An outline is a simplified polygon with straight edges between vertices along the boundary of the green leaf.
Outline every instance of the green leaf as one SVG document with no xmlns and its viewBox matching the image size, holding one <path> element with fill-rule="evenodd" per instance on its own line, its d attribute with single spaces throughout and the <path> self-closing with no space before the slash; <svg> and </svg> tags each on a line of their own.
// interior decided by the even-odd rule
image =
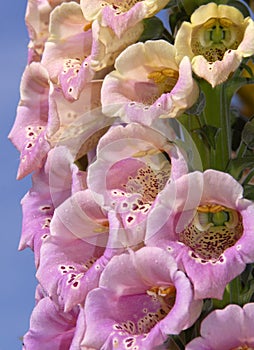
<svg viewBox="0 0 254 350">
<path fill-rule="evenodd" d="M 254 185 L 253 185 L 248 184 L 244 186 L 244 198 L 251 199 L 249 200 L 254 200 Z"/>
<path fill-rule="evenodd" d="M 169 1 L 165 7 L 162 9 L 168 9 L 174 7 L 176 7 L 178 3 L 178 0 L 169 0 Z"/>
<path fill-rule="evenodd" d="M 241 174 L 244 169 L 254 167 L 254 155 L 250 156 L 246 156 L 242 158 L 238 158 L 234 159 L 231 160 L 228 167 L 228 171 L 231 175 L 237 179 L 239 179 L 240 174 Z"/>
<path fill-rule="evenodd" d="M 193 1 L 187 0 L 180 0 L 179 3 L 181 3 L 181 4 L 188 15 L 191 16 L 192 13 L 200 6 L 206 4 L 210 2 L 209 0 L 191 0 Z"/>
<path fill-rule="evenodd" d="M 216 148 L 216 137 L 220 129 L 210 125 L 205 125 L 201 128 L 196 129 L 193 131 L 201 135 L 202 138 L 207 142 L 209 146 L 215 150 Z"/>
<path fill-rule="evenodd" d="M 254 118 L 251 119 L 251 120 L 246 123 L 243 129 L 242 134 L 242 138 L 243 142 L 247 145 L 247 147 L 253 150 L 254 148 Z"/>
<path fill-rule="evenodd" d="M 250 78 L 253 78 L 254 76 L 253 72 L 250 66 L 246 64 L 243 62 L 242 63 L 240 66 L 241 69 L 242 67 L 242 71 L 247 70 L 245 71 L 249 74 Z"/>
<path fill-rule="evenodd" d="M 185 11 L 180 1 L 179 4 L 176 6 L 170 8 L 169 11 L 169 24 L 171 31 L 171 33 L 175 34 L 183 21 L 189 21 L 190 19 L 190 18 Z"/>
<path fill-rule="evenodd" d="M 139 40 L 139 41 L 144 42 L 148 40 L 157 40 L 162 38 L 163 36 L 164 31 L 167 31 L 163 24 L 163 23 L 159 18 L 154 16 L 155 17 L 148 18 L 143 20 L 144 28 L 144 30 Z M 169 32 L 168 35 L 170 35 Z"/>
<path fill-rule="evenodd" d="M 234 94 L 237 90 L 243 86 L 251 84 L 254 84 L 254 79 L 252 78 L 246 77 L 236 76 L 234 77 L 233 77 L 226 82 L 225 81 L 226 92 L 229 99 L 231 99 Z"/>
</svg>

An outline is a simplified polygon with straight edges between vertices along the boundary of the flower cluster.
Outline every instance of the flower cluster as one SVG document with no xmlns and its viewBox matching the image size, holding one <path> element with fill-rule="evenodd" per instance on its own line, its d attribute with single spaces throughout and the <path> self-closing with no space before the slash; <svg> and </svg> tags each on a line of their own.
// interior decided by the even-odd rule
<svg viewBox="0 0 254 350">
<path fill-rule="evenodd" d="M 19 249 L 30 248 L 34 253 L 38 284 L 35 297 L 36 304 L 31 317 L 29 329 L 23 338 L 23 350 L 145 350 L 164 349 L 245 350 L 254 348 L 254 192 L 253 177 L 254 123 L 243 116 L 243 109 L 233 107 L 237 91 L 245 85 L 254 83 L 251 61 L 254 51 L 254 24 L 249 7 L 240 0 L 208 2 L 204 1 L 128 0 L 27 0 L 26 22 L 29 34 L 28 61 L 22 77 L 17 115 L 9 137 L 20 153 L 18 180 L 32 173 L 32 187 L 22 200 L 23 222 Z M 161 9 L 170 23 L 160 21 Z"/>
</svg>

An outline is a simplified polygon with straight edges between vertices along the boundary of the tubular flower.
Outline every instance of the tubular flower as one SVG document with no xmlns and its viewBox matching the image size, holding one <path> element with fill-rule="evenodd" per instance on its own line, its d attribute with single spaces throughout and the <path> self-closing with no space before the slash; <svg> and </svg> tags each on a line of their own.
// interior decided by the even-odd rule
<svg viewBox="0 0 254 350">
<path fill-rule="evenodd" d="M 42 58 L 42 62 L 48 71 L 51 80 L 55 83 L 61 85 L 66 98 L 71 100 L 79 98 L 80 92 L 88 81 L 98 78 L 95 73 L 99 71 L 103 75 L 102 70 L 112 65 L 116 56 L 127 46 L 138 40 L 143 30 L 143 24 L 140 23 L 126 32 L 119 40 L 109 27 L 101 27 L 97 21 L 89 22 L 84 17 L 79 4 L 72 2 L 70 3 L 65 3 L 55 8 L 50 17 L 49 31 L 50 35 L 45 45 L 45 49 Z"/>
<path fill-rule="evenodd" d="M 80 2 L 81 6 L 84 16 L 88 21 L 92 21 L 96 19 L 100 22 L 102 26 L 109 27 L 112 29 L 119 38 L 130 28 L 134 26 L 145 18 L 151 17 L 163 8 L 168 2 L 168 0 L 133 0 L 129 1 L 115 0 L 95 0 L 92 2 L 89 0 L 81 0 Z"/>
<path fill-rule="evenodd" d="M 37 278 L 44 289 L 53 300 L 63 307 L 65 312 L 69 311 L 76 305 L 83 304 L 88 291 L 98 286 L 99 277 L 103 269 L 107 262 L 107 259 L 103 257 L 108 233 L 108 220 L 94 201 L 89 190 L 85 190 L 76 193 L 65 201 L 55 210 L 50 227 L 50 236 L 44 242 L 41 248 L 41 262 L 37 272 Z"/>
<path fill-rule="evenodd" d="M 244 18 L 241 12 L 233 6 L 225 5 L 218 5 L 214 3 L 201 6 L 193 13 L 189 22 L 183 22 L 177 33 L 175 41 L 175 45 L 177 53 L 177 58 L 179 61 L 186 55 L 190 57 L 193 69 L 196 74 L 209 82 L 213 87 L 227 80 L 230 73 L 236 70 L 241 62 L 242 58 L 251 56 L 254 52 L 254 22 L 250 17 Z"/>
<path fill-rule="evenodd" d="M 23 215 L 22 232 L 19 247 L 20 250 L 30 247 L 34 251 L 34 255 L 36 267 L 39 267 L 40 257 L 40 251 L 42 243 L 47 239 L 50 234 L 50 225 L 55 209 L 70 196 L 72 192 L 79 191 L 84 188 L 85 177 L 85 173 L 78 170 L 77 166 L 72 163 L 73 159 L 67 149 L 63 147 L 59 147 L 49 151 L 46 161 L 43 168 L 35 172 L 32 177 L 33 185 L 27 194 L 23 198 L 21 202 Z"/>
<path fill-rule="evenodd" d="M 221 298 L 227 284 L 244 270 L 246 264 L 254 262 L 254 237 L 252 232 L 254 207 L 252 202 L 241 197 L 243 190 L 240 184 L 228 174 L 213 170 L 208 170 L 203 173 L 197 172 L 190 173 L 168 184 L 158 196 L 156 204 L 150 213 L 147 222 L 147 228 L 146 245 L 162 246 L 173 252 L 179 265 L 183 268 L 193 283 L 196 298 Z"/>
<path fill-rule="evenodd" d="M 40 61 L 44 50 L 44 45 L 48 38 L 49 34 L 49 21 L 50 15 L 54 8 L 63 2 L 75 1 L 79 2 L 79 0 L 28 0 L 26 10 L 25 19 L 30 41 L 28 45 L 28 64 L 34 61 Z"/>
<path fill-rule="evenodd" d="M 48 108 L 49 84 L 49 77 L 45 68 L 40 63 L 34 62 L 26 67 L 21 80 L 20 91 L 20 100 L 17 110 L 16 119 L 9 135 L 10 139 L 20 153 L 20 163 L 17 176 L 18 179 L 23 178 L 31 172 L 40 168 L 43 166 L 46 156 L 50 148 L 47 138 Z"/>
<path fill-rule="evenodd" d="M 88 187 L 93 193 L 95 199 L 99 205 L 117 216 L 125 230 L 123 231 L 124 237 L 118 237 L 120 246 L 125 245 L 129 246 L 137 244 L 143 241 L 144 235 L 144 227 L 147 215 L 157 195 L 164 187 L 169 180 L 187 172 L 187 165 L 184 157 L 176 146 L 171 142 L 161 133 L 153 129 L 137 124 L 133 123 L 124 127 L 120 125 L 111 128 L 100 140 L 97 149 L 97 159 L 88 167 Z"/>
<path fill-rule="evenodd" d="M 72 341 L 77 343 L 76 328 L 77 320 L 79 315 L 80 309 L 78 306 L 74 308 L 67 313 L 60 309 L 58 305 L 53 302 L 49 297 L 45 296 L 40 299 L 32 312 L 29 331 L 24 335 L 23 342 L 23 350 L 28 350 L 30 349 L 39 350 L 43 347 L 44 350 L 58 349 L 65 350 L 75 350 L 76 348 L 72 346 Z M 78 327 L 77 332 L 81 331 Z"/>
<path fill-rule="evenodd" d="M 81 344 L 81 349 L 85 346 L 101 349 L 142 349 L 151 350 L 160 345 L 166 340 L 168 334 L 177 334 L 192 325 L 200 314 L 202 306 L 202 301 L 194 301 L 191 283 L 183 272 L 177 269 L 177 265 L 171 255 L 162 249 L 145 247 L 135 252 L 131 251 L 128 253 L 113 257 L 101 275 L 99 286 L 88 294 L 85 305 L 86 329 L 84 338 Z"/>
<path fill-rule="evenodd" d="M 191 65 L 189 60 L 186 56 L 178 66 L 175 60 L 175 51 L 174 46 L 163 40 L 149 41 L 142 43 L 133 44 L 120 54 L 115 63 L 115 70 L 107 75 L 103 81 L 102 90 L 102 109 L 105 114 L 112 117 L 119 117 L 126 122 L 138 122 L 146 125 L 150 125 L 157 118 L 161 116 L 169 118 L 175 117 L 191 106 L 196 100 L 198 96 L 199 90 L 192 77 Z"/>
<path fill-rule="evenodd" d="M 202 322 L 200 331 L 201 337 L 196 338 L 186 345 L 186 350 L 217 350 L 221 349 L 226 350 L 254 350 L 254 325 L 253 321 L 254 317 L 254 303 L 244 304 L 243 308 L 237 305 L 228 305 L 224 310 L 216 310 L 210 313 Z"/>
</svg>

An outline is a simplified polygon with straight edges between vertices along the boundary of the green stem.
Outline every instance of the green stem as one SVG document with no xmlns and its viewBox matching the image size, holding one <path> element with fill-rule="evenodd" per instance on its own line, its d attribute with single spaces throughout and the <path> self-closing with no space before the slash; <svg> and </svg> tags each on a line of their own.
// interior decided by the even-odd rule
<svg viewBox="0 0 254 350">
<path fill-rule="evenodd" d="M 203 126 L 199 117 L 194 116 L 190 116 L 188 120 L 188 129 L 191 135 L 192 139 L 196 145 L 198 150 L 199 155 L 201 159 L 203 168 L 204 170 L 208 168 L 210 163 L 210 158 L 209 145 L 205 144 L 201 137 L 200 136 L 195 130 L 200 128 Z"/>
<path fill-rule="evenodd" d="M 215 141 L 216 141 L 215 150 L 210 146 L 210 150 L 211 158 L 210 167 L 217 170 L 225 171 L 227 165 L 231 157 L 231 131 L 229 109 L 229 103 L 226 92 L 224 83 L 214 88 L 208 83 L 205 81 L 201 81 L 201 86 L 206 97 L 206 104 L 205 108 L 203 112 L 203 116 L 208 126 L 212 126 L 218 129 Z"/>
<path fill-rule="evenodd" d="M 240 275 L 239 275 L 229 283 L 230 297 L 230 301 L 231 305 L 232 303 L 239 304 L 241 288 L 241 282 Z"/>
</svg>

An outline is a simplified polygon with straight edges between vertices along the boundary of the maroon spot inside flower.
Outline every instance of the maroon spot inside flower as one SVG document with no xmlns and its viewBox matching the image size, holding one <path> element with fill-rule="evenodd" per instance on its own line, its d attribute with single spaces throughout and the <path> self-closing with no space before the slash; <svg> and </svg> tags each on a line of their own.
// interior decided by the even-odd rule
<svg viewBox="0 0 254 350">
<path fill-rule="evenodd" d="M 51 206 L 44 206 L 40 208 L 42 209 L 40 210 L 44 211 L 47 211 L 51 209 Z"/>
<path fill-rule="evenodd" d="M 132 206 L 132 210 L 135 211 L 139 208 L 137 204 L 133 204 Z"/>
<path fill-rule="evenodd" d="M 130 223 L 135 219 L 133 217 L 129 216 L 127 219 L 128 223 Z"/>
</svg>

